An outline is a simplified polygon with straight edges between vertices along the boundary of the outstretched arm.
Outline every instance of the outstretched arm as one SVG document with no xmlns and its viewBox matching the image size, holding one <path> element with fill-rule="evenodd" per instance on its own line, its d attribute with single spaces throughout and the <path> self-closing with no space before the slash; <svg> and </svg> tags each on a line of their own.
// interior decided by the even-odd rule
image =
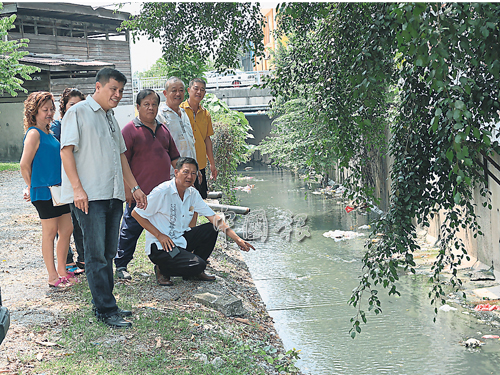
<svg viewBox="0 0 500 375">
<path fill-rule="evenodd" d="M 224 220 L 217 215 L 216 215 L 206 217 L 214 226 L 214 227 L 223 232 L 232 239 L 233 239 L 240 248 L 242 250 L 247 252 L 251 249 L 255 250 L 255 248 L 249 243 L 240 238 L 224 221 Z"/>
</svg>

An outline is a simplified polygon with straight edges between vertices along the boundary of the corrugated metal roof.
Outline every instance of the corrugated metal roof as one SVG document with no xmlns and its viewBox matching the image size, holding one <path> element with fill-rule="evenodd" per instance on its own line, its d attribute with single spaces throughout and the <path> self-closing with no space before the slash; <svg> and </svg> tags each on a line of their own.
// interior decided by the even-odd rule
<svg viewBox="0 0 500 375">
<path fill-rule="evenodd" d="M 50 66 L 73 66 L 89 68 L 90 67 L 94 67 L 99 69 L 108 66 L 114 66 L 114 64 L 112 63 L 94 60 L 84 60 L 75 58 L 67 57 L 61 57 L 61 55 L 53 56 L 44 54 L 40 56 L 30 55 L 24 56 L 20 61 L 24 63 L 30 64 L 34 64 Z"/>
</svg>

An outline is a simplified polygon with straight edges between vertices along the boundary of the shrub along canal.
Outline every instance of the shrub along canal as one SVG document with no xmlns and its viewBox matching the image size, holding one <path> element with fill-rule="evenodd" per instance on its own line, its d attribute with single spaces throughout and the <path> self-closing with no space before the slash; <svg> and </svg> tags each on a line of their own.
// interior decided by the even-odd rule
<svg viewBox="0 0 500 375">
<path fill-rule="evenodd" d="M 312 194 L 306 183 L 290 173 L 261 167 L 239 173 L 252 179 L 240 181 L 239 185 L 255 185 L 237 193 L 241 205 L 250 207 L 255 215 L 252 220 L 259 226 L 266 220 L 268 233 L 265 242 L 258 239 L 253 242 L 257 250 L 243 254 L 255 282 L 287 350 L 294 348 L 301 350 L 298 365 L 306 374 L 490 374 L 497 372 L 500 361 L 500 340 L 482 340 L 488 343 L 475 351 L 467 349 L 459 343 L 471 337 L 480 338 L 483 334 L 500 333 L 500 327 L 478 322 L 475 316 L 458 305 L 456 311 L 440 311 L 434 324 L 433 309 L 428 298 L 427 275 L 402 276 L 398 286 L 402 297 L 385 297 L 388 292 L 379 288 L 383 303 L 381 316 L 368 315 L 368 324 L 362 326 L 363 332 L 353 340 L 349 335 L 350 319 L 356 312 L 348 303 L 351 292 L 358 284 L 366 236 L 339 242 L 323 236 L 325 232 L 333 230 L 353 230 L 369 221 L 370 217 L 353 212 L 346 213 L 344 204 L 336 204 L 340 199 Z M 242 231 L 245 225 L 245 217 L 239 217 L 235 223 L 235 230 Z M 289 240 L 286 235 L 292 214 L 295 219 Z M 311 236 L 298 241 L 307 231 Z M 305 223 L 296 223 L 302 218 L 307 215 Z M 373 213 L 371 219 L 377 219 Z"/>
</svg>

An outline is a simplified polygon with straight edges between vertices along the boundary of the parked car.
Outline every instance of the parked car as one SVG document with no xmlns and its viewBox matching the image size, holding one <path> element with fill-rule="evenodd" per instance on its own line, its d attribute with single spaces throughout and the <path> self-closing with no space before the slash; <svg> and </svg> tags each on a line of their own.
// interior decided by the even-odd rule
<svg viewBox="0 0 500 375">
<path fill-rule="evenodd" d="M 6 335 L 10 325 L 10 315 L 8 309 L 2 305 L 1 292 L 1 288 L 0 290 L 0 344 L 2 343 Z"/>
<path fill-rule="evenodd" d="M 244 72 L 240 70 L 234 70 L 234 74 L 224 73 L 221 74 L 216 72 L 207 72 L 205 76 L 207 83 L 207 88 L 225 88 L 232 87 L 236 88 L 239 87 L 250 86 L 256 83 L 256 75 L 252 72 Z"/>
</svg>

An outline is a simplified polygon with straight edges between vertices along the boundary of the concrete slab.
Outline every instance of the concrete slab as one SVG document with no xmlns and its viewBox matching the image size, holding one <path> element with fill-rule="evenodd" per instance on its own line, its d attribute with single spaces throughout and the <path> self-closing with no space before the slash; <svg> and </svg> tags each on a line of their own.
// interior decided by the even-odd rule
<svg viewBox="0 0 500 375">
<path fill-rule="evenodd" d="M 487 300 L 495 300 L 500 299 L 500 285 L 498 285 L 493 287 L 485 288 L 474 289 L 472 292 L 478 296 L 480 298 Z"/>
</svg>

